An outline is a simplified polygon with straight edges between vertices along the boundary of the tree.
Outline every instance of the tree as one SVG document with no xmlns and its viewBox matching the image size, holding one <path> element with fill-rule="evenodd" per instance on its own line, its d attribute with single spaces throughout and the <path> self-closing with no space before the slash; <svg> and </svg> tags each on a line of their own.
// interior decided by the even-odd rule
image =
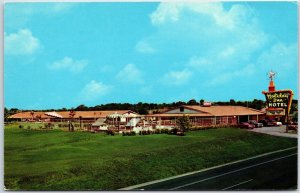
<svg viewBox="0 0 300 193">
<path fill-rule="evenodd" d="M 182 117 L 181 117 L 176 120 L 176 124 L 181 131 L 184 132 L 188 131 L 191 126 L 190 123 L 188 116 L 183 115 Z"/>
<path fill-rule="evenodd" d="M 89 110 L 89 108 L 82 104 L 80 105 L 79 106 L 75 108 L 75 110 L 80 111 L 85 111 Z"/>
<path fill-rule="evenodd" d="M 34 120 L 34 111 L 31 111 L 30 113 L 32 117 L 32 120 Z"/>
<path fill-rule="evenodd" d="M 236 103 L 234 99 L 230 99 L 230 105 L 235 105 Z"/>
<path fill-rule="evenodd" d="M 200 101 L 200 105 L 203 105 L 204 103 L 204 99 L 201 99 Z"/>
<path fill-rule="evenodd" d="M 200 103 L 196 103 L 198 102 L 194 99 L 190 99 L 192 100 L 189 100 L 187 104 L 190 105 L 198 105 Z"/>
<path fill-rule="evenodd" d="M 76 113 L 72 108 L 69 114 L 70 119 L 69 126 L 69 131 L 73 132 L 74 131 L 74 127 L 72 123 L 74 117 Z"/>
</svg>

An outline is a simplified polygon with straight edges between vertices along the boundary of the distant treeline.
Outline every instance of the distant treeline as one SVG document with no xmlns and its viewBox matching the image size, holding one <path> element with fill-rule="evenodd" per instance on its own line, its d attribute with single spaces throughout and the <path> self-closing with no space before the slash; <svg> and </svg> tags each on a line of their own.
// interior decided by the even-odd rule
<svg viewBox="0 0 300 193">
<path fill-rule="evenodd" d="M 187 102 L 180 101 L 171 103 L 144 103 L 140 102 L 135 104 L 125 103 L 112 103 L 97 105 L 92 107 L 88 107 L 82 104 L 75 108 L 69 108 L 53 109 L 37 110 L 31 109 L 25 111 L 27 111 L 32 111 L 30 110 L 39 111 L 68 111 L 72 110 L 77 111 L 81 111 L 104 110 L 131 110 L 143 115 L 151 113 L 159 113 L 166 109 L 173 108 L 183 105 L 202 105 L 204 102 L 204 100 L 197 101 L 194 99 L 192 99 Z M 243 106 L 255 109 L 260 110 L 265 107 L 265 101 L 256 99 L 252 101 L 236 101 L 232 99 L 229 101 L 224 101 L 214 102 L 211 104 L 223 106 L 227 105 L 238 106 Z M 4 111 L 5 118 L 20 111 L 19 109 L 13 108 L 9 109 L 5 108 Z M 298 110 L 298 100 L 293 100 L 291 109 L 291 113 Z"/>
</svg>

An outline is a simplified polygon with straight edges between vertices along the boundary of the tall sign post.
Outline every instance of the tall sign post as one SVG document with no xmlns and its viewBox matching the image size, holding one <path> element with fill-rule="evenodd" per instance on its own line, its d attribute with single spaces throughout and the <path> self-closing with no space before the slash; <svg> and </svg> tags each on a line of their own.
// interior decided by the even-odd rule
<svg viewBox="0 0 300 193">
<path fill-rule="evenodd" d="M 275 73 L 271 71 L 269 73 L 270 82 L 269 87 L 269 91 L 265 91 L 261 92 L 265 95 L 266 98 L 267 110 L 268 111 L 279 109 L 283 109 L 284 112 L 283 113 L 285 117 L 286 127 L 286 132 L 288 132 L 288 130 L 289 114 L 293 96 L 293 91 L 291 90 L 275 90 L 275 86 L 273 80 Z"/>
</svg>

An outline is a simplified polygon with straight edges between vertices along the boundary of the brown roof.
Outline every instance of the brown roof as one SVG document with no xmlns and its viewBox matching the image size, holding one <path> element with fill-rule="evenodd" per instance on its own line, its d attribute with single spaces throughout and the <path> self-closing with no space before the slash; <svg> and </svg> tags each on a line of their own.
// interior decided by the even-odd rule
<svg viewBox="0 0 300 193">
<path fill-rule="evenodd" d="M 106 116 L 117 112 L 121 114 L 127 113 L 129 111 L 127 110 L 116 110 L 114 111 L 74 111 L 75 113 L 74 118 L 79 118 L 81 116 L 83 118 L 98 118 L 102 117 L 102 118 L 106 117 Z M 70 111 L 63 111 L 61 112 L 56 112 L 59 114 L 64 118 L 69 118 L 70 116 Z"/>
<path fill-rule="evenodd" d="M 109 111 L 74 111 L 75 113 L 74 118 L 79 118 L 80 116 L 83 118 L 98 118 L 102 117 L 103 118 L 107 116 L 108 115 L 116 113 L 123 114 L 127 113 L 128 112 L 138 114 L 134 112 L 129 110 L 111 110 Z M 26 111 L 28 112 L 23 112 L 12 115 L 8 118 L 28 118 L 28 119 L 32 118 L 30 111 Z M 62 118 L 69 118 L 70 116 L 70 111 L 63 111 L 59 112 L 55 112 L 58 114 L 62 116 Z M 42 116 L 42 118 L 51 118 L 51 116 L 45 115 L 45 112 L 34 112 L 34 118 L 37 114 Z"/>
<path fill-rule="evenodd" d="M 183 115 L 187 116 L 191 116 L 204 117 L 209 117 L 213 115 L 206 113 L 187 114 L 174 114 L 176 113 L 169 114 L 163 113 L 161 114 L 155 114 L 145 115 L 148 117 L 176 117 L 185 116 Z"/>
<path fill-rule="evenodd" d="M 14 114 L 8 117 L 9 118 L 17 118 L 21 119 L 19 118 L 26 119 L 32 119 L 32 116 L 31 111 L 25 111 L 27 112 L 22 112 Z M 46 115 L 45 112 L 34 112 L 33 116 L 34 118 L 41 117 L 42 119 L 51 118 L 51 116 Z"/>
<path fill-rule="evenodd" d="M 212 115 L 213 116 L 224 116 L 245 115 L 258 115 L 263 114 L 261 111 L 254 109 L 241 106 L 213 106 L 205 107 L 194 105 L 187 105 L 184 107 L 187 107 L 198 111 L 205 112 L 206 112 Z"/>
</svg>

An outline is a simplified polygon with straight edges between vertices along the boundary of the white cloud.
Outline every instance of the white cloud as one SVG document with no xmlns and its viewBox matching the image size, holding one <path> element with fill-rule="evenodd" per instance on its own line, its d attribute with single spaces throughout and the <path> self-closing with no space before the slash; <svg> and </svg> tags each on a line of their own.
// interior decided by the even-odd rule
<svg viewBox="0 0 300 193">
<path fill-rule="evenodd" d="M 154 25 L 159 25 L 163 24 L 167 22 L 177 22 L 183 16 L 184 12 L 190 12 L 204 15 L 209 16 L 217 25 L 228 29 L 232 29 L 243 19 L 249 17 L 249 13 L 248 15 L 246 10 L 245 12 L 245 7 L 240 5 L 235 5 L 228 11 L 224 10 L 222 3 L 218 2 L 203 3 L 189 3 L 167 2 L 162 2 L 154 12 L 150 15 L 151 21 Z"/>
<path fill-rule="evenodd" d="M 91 80 L 90 82 L 86 84 L 79 94 L 78 99 L 80 101 L 92 101 L 97 99 L 110 93 L 111 92 L 113 87 L 109 85 L 105 85 L 104 83 L 95 81 L 96 80 Z"/>
<path fill-rule="evenodd" d="M 192 67 L 199 70 L 207 70 L 211 69 L 212 61 L 209 60 L 209 59 L 201 57 L 194 56 L 190 58 L 187 64 L 187 66 Z"/>
<path fill-rule="evenodd" d="M 176 85 L 176 86 L 185 84 L 186 83 L 189 81 L 192 75 L 192 72 L 188 70 L 185 69 L 181 71 L 171 71 L 165 74 L 163 78 L 162 77 L 162 82 L 167 85 Z"/>
<path fill-rule="evenodd" d="M 179 16 L 179 12 L 180 6 L 182 4 L 170 3 L 160 3 L 160 4 L 155 12 L 154 12 L 150 15 L 151 21 L 154 24 L 161 24 L 165 22 L 167 20 L 175 22 L 177 21 Z"/>
<path fill-rule="evenodd" d="M 297 55 L 298 51 L 297 44 L 293 44 L 287 45 L 284 44 L 279 42 L 274 45 L 268 50 L 262 53 L 258 59 L 258 63 L 259 65 L 263 65 L 271 69 L 276 70 L 283 71 L 291 68 L 295 69 L 297 62 Z"/>
<path fill-rule="evenodd" d="M 216 86 L 225 85 L 229 83 L 227 82 L 234 81 L 240 79 L 241 82 L 245 77 L 253 77 L 253 76 L 255 72 L 255 66 L 252 64 L 250 64 L 244 67 L 244 68 L 228 72 L 224 72 L 219 74 L 215 74 L 215 75 L 211 77 L 211 79 L 206 81 L 204 84 L 204 85 L 209 87 L 212 86 Z"/>
<path fill-rule="evenodd" d="M 11 14 L 14 12 L 15 14 L 19 14 L 25 16 L 27 16 L 39 14 L 47 15 L 61 13 L 65 12 L 69 10 L 74 7 L 77 3 L 54 2 L 53 2 L 51 3 L 29 3 L 23 4 L 25 3 L 20 4 L 14 3 L 13 4 L 9 3 L 5 5 L 5 9 L 7 13 Z"/>
<path fill-rule="evenodd" d="M 155 51 L 155 49 L 154 48 L 150 46 L 150 44 L 145 41 L 139 41 L 136 46 L 136 50 L 139 52 L 144 53 L 154 53 Z"/>
<path fill-rule="evenodd" d="M 88 61 L 86 60 L 73 60 L 72 58 L 68 57 L 64 57 L 63 59 L 53 62 L 50 66 L 49 64 L 49 69 L 54 70 L 68 70 L 73 73 L 78 73 L 82 71 L 88 64 Z"/>
<path fill-rule="evenodd" d="M 237 68 L 243 68 L 251 62 L 250 59 L 254 53 L 261 51 L 268 41 L 268 37 L 261 28 L 255 14 L 255 10 L 251 9 L 240 2 L 225 9 L 221 2 L 197 3 L 192 3 L 162 2 L 150 16 L 150 20 L 157 30 L 154 33 L 139 41 L 141 42 L 146 41 L 148 46 L 162 54 L 180 54 L 185 57 L 186 63 L 185 67 L 191 71 L 196 70 L 201 71 L 205 70 L 205 73 L 213 73 L 216 71 L 220 72 L 228 70 L 233 71 Z"/>
<path fill-rule="evenodd" d="M 39 39 L 33 36 L 31 31 L 28 29 L 21 29 L 16 33 L 12 33 L 7 35 L 6 33 L 4 34 L 5 38 L 4 47 L 5 54 L 12 55 L 30 55 L 36 53 L 41 47 L 41 45 Z"/>
<path fill-rule="evenodd" d="M 297 82 L 298 68 L 298 47 L 296 43 L 287 45 L 280 42 L 274 44 L 271 48 L 263 52 L 258 58 L 257 65 L 258 71 L 262 71 L 266 73 L 271 70 L 275 71 L 277 74 L 276 78 L 283 80 L 288 80 L 290 81 L 285 81 L 286 83 Z"/>
<path fill-rule="evenodd" d="M 116 76 L 116 78 L 123 82 L 130 83 L 142 83 L 144 82 L 142 76 L 142 72 L 133 64 L 127 64 Z"/>
<path fill-rule="evenodd" d="M 72 3 L 56 2 L 49 3 L 45 3 L 39 2 L 41 3 L 6 3 L 5 6 L 5 21 L 10 21 L 5 23 L 5 27 L 8 29 L 17 29 L 25 27 L 28 22 L 34 17 L 38 17 L 43 16 L 51 17 L 66 13 L 67 12 L 75 6 L 78 4 L 73 2 Z"/>
</svg>

